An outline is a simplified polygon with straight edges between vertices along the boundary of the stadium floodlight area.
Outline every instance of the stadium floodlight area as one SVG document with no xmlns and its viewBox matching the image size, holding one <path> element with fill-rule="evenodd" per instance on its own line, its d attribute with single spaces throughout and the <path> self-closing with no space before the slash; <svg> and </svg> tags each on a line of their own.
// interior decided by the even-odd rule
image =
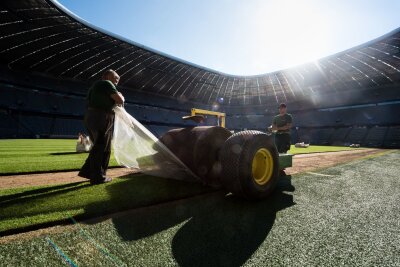
<svg viewBox="0 0 400 267">
<path fill-rule="evenodd" d="M 278 103 L 286 102 L 295 119 L 296 139 L 305 138 L 314 143 L 332 144 L 359 141 L 365 145 L 396 147 L 400 140 L 396 133 L 400 122 L 399 114 L 400 106 L 400 28 L 369 42 L 336 54 L 292 68 L 251 76 L 230 75 L 196 65 L 144 46 L 90 24 L 69 11 L 56 1 L 49 0 L 21 1 L 3 0 L 0 6 L 1 19 L 0 46 L 0 121 L 2 129 L 0 137 L 61 136 L 75 136 L 79 130 L 83 130 L 82 119 L 87 88 L 93 81 L 97 80 L 105 69 L 112 68 L 121 75 L 120 87 L 127 99 L 126 109 L 158 136 L 172 127 L 186 127 L 192 124 L 179 120 L 194 107 L 221 111 L 227 114 L 227 126 L 233 130 L 252 129 L 265 130 L 274 114 Z"/>
</svg>

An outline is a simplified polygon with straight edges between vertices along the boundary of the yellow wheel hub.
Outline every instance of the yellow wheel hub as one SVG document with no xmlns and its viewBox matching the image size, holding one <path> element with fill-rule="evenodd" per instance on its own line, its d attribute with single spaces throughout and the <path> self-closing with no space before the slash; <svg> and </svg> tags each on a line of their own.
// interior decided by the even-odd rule
<svg viewBox="0 0 400 267">
<path fill-rule="evenodd" d="M 255 154 L 252 163 L 252 172 L 253 178 L 256 183 L 260 185 L 264 185 L 271 179 L 273 171 L 273 159 L 272 155 L 268 149 L 264 148 L 260 148 Z"/>
</svg>

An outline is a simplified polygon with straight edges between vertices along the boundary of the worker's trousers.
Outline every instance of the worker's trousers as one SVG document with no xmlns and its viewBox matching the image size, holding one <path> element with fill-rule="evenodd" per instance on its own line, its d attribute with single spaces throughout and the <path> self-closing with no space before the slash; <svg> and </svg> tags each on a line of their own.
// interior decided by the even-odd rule
<svg viewBox="0 0 400 267">
<path fill-rule="evenodd" d="M 277 133 L 275 136 L 275 142 L 277 149 L 279 153 L 286 153 L 289 149 L 290 151 L 291 139 L 290 134 L 288 133 Z"/>
<path fill-rule="evenodd" d="M 91 109 L 89 108 L 86 113 L 84 119 L 84 123 L 90 138 L 93 142 L 93 146 L 86 161 L 82 167 L 80 173 L 85 175 L 93 181 L 99 181 L 104 180 L 108 166 L 111 152 L 111 142 L 113 134 L 114 118 L 114 113 L 95 109 Z"/>
</svg>

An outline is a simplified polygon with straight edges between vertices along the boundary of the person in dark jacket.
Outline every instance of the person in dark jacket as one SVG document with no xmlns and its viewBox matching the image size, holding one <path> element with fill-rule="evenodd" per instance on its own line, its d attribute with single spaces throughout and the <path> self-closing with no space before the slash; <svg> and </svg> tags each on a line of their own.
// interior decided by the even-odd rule
<svg viewBox="0 0 400 267">
<path fill-rule="evenodd" d="M 274 117 L 273 120 L 272 127 L 272 131 L 276 131 L 275 134 L 275 142 L 277 149 L 279 153 L 285 153 L 290 149 L 291 141 L 290 130 L 292 126 L 292 118 L 291 114 L 288 114 L 286 108 L 287 108 L 285 103 L 281 103 L 279 106 L 279 114 Z"/>
<path fill-rule="evenodd" d="M 118 84 L 120 77 L 114 70 L 109 69 L 104 72 L 100 81 L 96 81 L 89 89 L 86 100 L 87 102 L 87 109 L 84 118 L 84 124 L 93 143 L 93 145 L 87 158 L 78 175 L 82 177 L 90 179 L 91 184 L 98 184 L 112 181 L 112 178 L 106 176 L 106 173 L 108 166 L 111 153 L 111 140 L 113 135 L 114 117 L 114 113 L 112 110 L 115 105 L 123 105 L 125 100 L 122 94 L 117 90 L 116 85 Z"/>
</svg>

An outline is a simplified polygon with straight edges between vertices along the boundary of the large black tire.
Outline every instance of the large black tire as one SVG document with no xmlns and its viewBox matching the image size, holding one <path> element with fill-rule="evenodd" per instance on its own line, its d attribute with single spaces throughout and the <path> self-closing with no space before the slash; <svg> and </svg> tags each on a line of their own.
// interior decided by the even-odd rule
<svg viewBox="0 0 400 267">
<path fill-rule="evenodd" d="M 259 199 L 267 197 L 274 189 L 278 180 L 279 172 L 278 152 L 274 143 L 271 135 L 258 131 L 242 131 L 235 134 L 228 138 L 220 152 L 220 159 L 222 166 L 221 182 L 226 189 L 236 195 L 251 199 Z"/>
<path fill-rule="evenodd" d="M 176 129 L 171 130 L 164 134 L 159 140 L 164 144 L 194 173 L 201 178 L 201 179 L 205 184 L 213 186 L 221 186 L 219 179 L 221 175 L 221 165 L 218 160 L 219 152 L 225 142 L 231 134 L 230 131 L 224 128 L 216 126 L 201 126 L 199 127 L 195 127 Z"/>
</svg>

